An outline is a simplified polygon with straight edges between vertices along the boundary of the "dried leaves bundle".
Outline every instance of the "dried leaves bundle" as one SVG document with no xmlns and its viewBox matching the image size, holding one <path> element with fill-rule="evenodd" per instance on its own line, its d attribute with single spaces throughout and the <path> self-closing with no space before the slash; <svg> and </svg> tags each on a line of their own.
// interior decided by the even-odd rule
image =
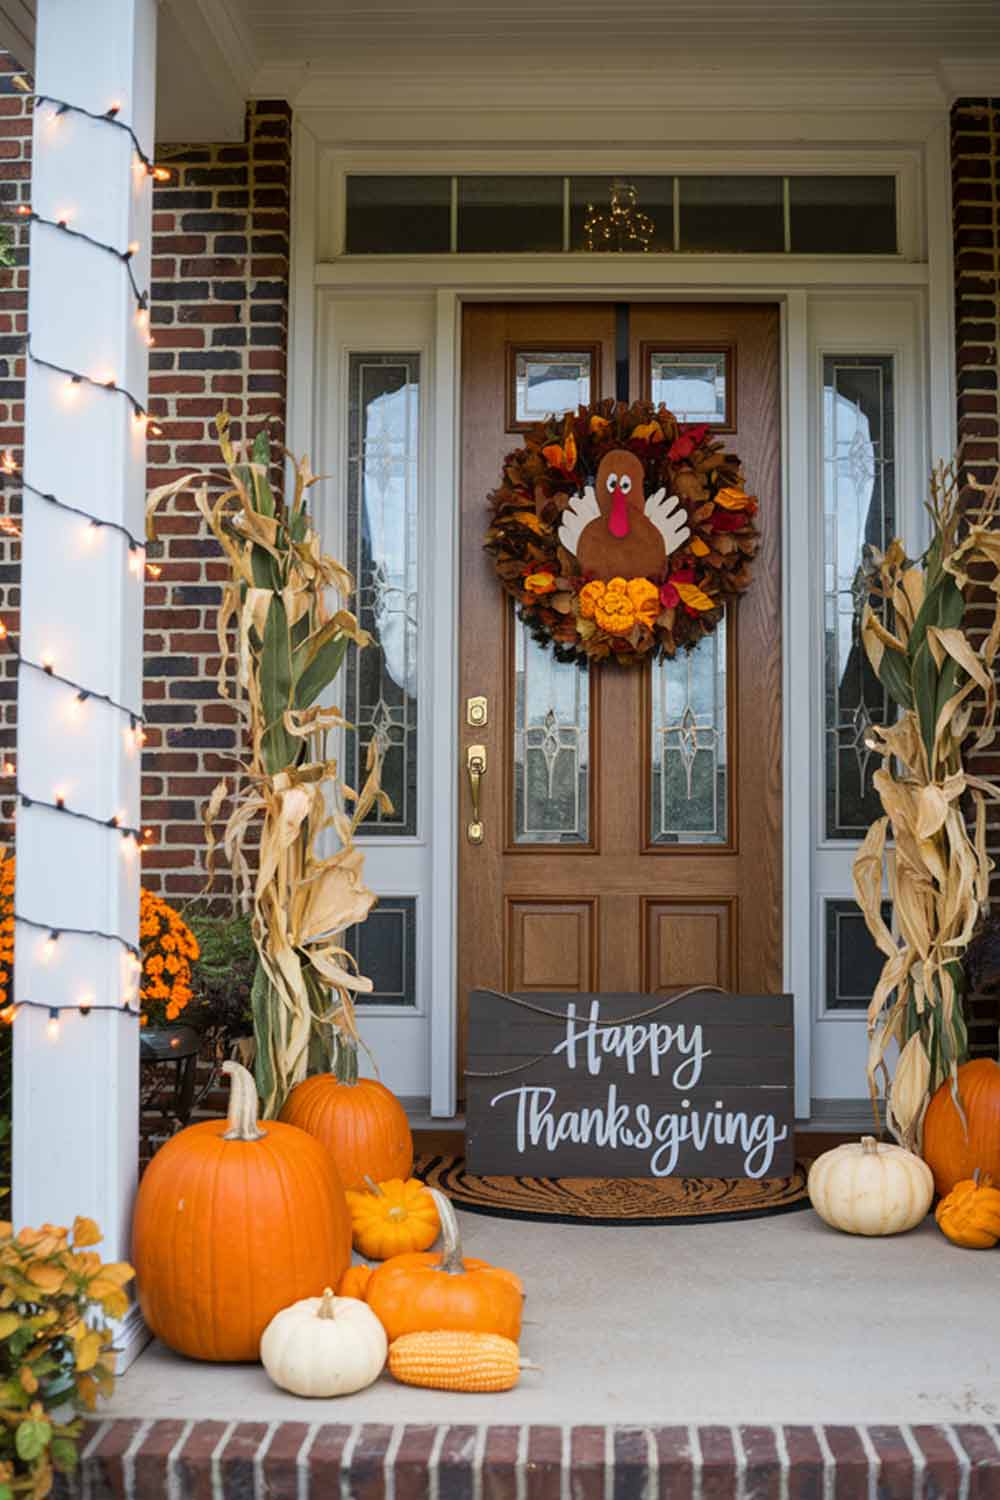
<svg viewBox="0 0 1000 1500">
<path fill-rule="evenodd" d="M 305 460 L 295 462 L 294 498 L 288 506 L 275 496 L 267 479 L 271 453 L 266 433 L 259 434 L 250 452 L 229 440 L 226 416 L 216 422 L 229 485 L 220 495 L 209 495 L 210 474 L 193 474 L 151 492 L 147 502 L 148 523 L 159 505 L 192 486 L 198 510 L 225 553 L 230 569 L 216 622 L 221 656 L 219 693 L 228 699 L 233 666 L 240 694 L 234 699 L 247 718 L 251 753 L 239 779 L 218 784 L 204 812 L 210 882 L 216 849 L 212 826 L 227 803 L 231 805 L 223 843 L 250 918 L 259 961 L 252 992 L 256 1079 L 266 1117 L 277 1115 L 289 1090 L 309 1072 L 329 1067 L 339 1058 L 350 1068 L 357 1037 L 351 994 L 371 991 L 371 981 L 358 974 L 342 940 L 345 929 L 364 920 L 376 899 L 363 881 L 363 853 L 353 844 L 357 827 L 376 802 L 387 808 L 373 744 L 369 749 L 366 784 L 358 791 L 344 785 L 328 749 L 328 735 L 345 723 L 339 709 L 319 702 L 337 676 L 350 646 L 363 647 L 370 639 L 347 608 L 327 609 L 329 592 L 345 604 L 354 589 L 349 573 L 323 551 L 306 509 L 306 494 L 315 480 Z M 245 849 L 257 827 L 261 836 L 255 873 Z M 340 845 L 331 856 L 320 852 L 332 833 Z"/>
<path fill-rule="evenodd" d="M 854 864 L 855 892 L 870 932 L 886 960 L 868 1010 L 868 1080 L 876 1112 L 880 1077 L 886 1083 L 888 1126 L 903 1145 L 919 1150 L 926 1102 L 944 1079 L 953 1079 L 968 1047 L 962 1004 L 962 956 L 988 900 L 991 863 L 986 851 L 986 802 L 1000 797 L 997 787 L 963 769 L 963 746 L 980 749 L 994 737 L 997 705 L 993 666 L 1000 639 L 1000 532 L 996 529 L 1000 479 L 980 490 L 980 505 L 963 525 L 958 480 L 952 466 L 940 466 L 932 476 L 928 509 L 933 527 L 932 541 L 922 559 L 910 560 L 898 538 L 874 563 L 862 623 L 862 641 L 875 672 L 900 712 L 892 725 L 873 726 L 867 744 L 883 762 L 872 778 L 886 812 L 867 833 Z M 992 624 L 980 642 L 963 625 L 968 594 L 973 586 L 992 595 Z M 895 934 L 883 922 L 881 912 L 883 871 L 893 905 Z M 890 1085 L 886 1055 L 894 1040 L 901 1049 Z"/>
</svg>

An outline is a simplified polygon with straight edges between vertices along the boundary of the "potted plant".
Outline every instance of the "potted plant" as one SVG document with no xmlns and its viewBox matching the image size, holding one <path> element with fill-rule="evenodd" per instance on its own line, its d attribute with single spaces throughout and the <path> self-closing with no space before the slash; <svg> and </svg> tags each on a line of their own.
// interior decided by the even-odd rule
<svg viewBox="0 0 1000 1500">
<path fill-rule="evenodd" d="M 5 1305 L 0 1311 L 0 1377 L 4 1394 L 0 1425 L 0 1500 L 11 1500 L 18 1494 L 41 1500 L 51 1491 L 55 1472 L 70 1473 L 77 1464 L 78 1406 L 94 1409 L 98 1395 L 110 1396 L 114 1385 L 114 1357 L 107 1319 L 121 1318 L 128 1309 L 127 1285 L 135 1273 L 128 1263 L 103 1264 L 91 1247 L 99 1243 L 102 1235 L 92 1220 L 78 1216 L 70 1230 L 45 1224 L 41 1229 L 23 1228 L 15 1237 L 10 1224 L 0 1225 L 0 1275 L 5 1291 Z"/>
</svg>

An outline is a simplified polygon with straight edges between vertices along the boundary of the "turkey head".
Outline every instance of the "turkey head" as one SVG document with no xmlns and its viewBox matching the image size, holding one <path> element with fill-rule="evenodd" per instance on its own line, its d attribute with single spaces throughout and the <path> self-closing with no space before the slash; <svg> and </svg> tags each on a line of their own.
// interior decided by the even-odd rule
<svg viewBox="0 0 1000 1500">
<path fill-rule="evenodd" d="M 576 549 L 577 561 L 584 574 L 606 581 L 614 577 L 658 577 L 664 572 L 667 556 L 663 533 L 647 516 L 644 489 L 645 474 L 642 462 L 635 454 L 623 449 L 615 449 L 603 456 L 597 473 L 595 498 L 599 514 L 582 529 Z"/>
</svg>

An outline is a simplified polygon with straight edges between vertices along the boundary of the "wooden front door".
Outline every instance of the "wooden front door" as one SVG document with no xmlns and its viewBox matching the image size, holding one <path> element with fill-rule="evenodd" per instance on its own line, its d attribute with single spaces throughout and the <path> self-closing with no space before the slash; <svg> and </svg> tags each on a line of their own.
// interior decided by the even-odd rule
<svg viewBox="0 0 1000 1500">
<path fill-rule="evenodd" d="M 463 332 L 460 660 L 459 993 L 462 1057 L 468 994 L 476 985 L 522 991 L 661 991 L 705 982 L 754 993 L 779 992 L 782 984 L 780 470 L 777 308 L 757 305 L 490 305 L 467 306 Z M 610 661 L 585 669 L 559 663 L 527 635 L 483 550 L 488 495 L 531 415 L 617 394 L 628 358 L 629 398 L 664 399 L 682 420 L 711 420 L 742 460 L 748 486 L 759 498 L 762 541 L 750 589 L 730 611 L 723 630 L 673 661 L 623 669 Z M 473 811 L 468 756 L 480 746 L 487 766 L 480 780 L 481 843 L 467 837 Z M 486 723 L 476 723 L 477 700 L 485 699 Z"/>
</svg>

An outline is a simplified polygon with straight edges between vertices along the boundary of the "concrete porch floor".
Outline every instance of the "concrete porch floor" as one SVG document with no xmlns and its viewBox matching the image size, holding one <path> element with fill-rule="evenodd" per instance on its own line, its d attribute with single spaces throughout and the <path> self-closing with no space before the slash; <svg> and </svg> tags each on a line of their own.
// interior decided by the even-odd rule
<svg viewBox="0 0 1000 1500">
<path fill-rule="evenodd" d="M 762 1220 L 660 1228 L 595 1228 L 518 1222 L 461 1214 L 465 1251 L 519 1270 L 527 1288 L 522 1355 L 543 1367 L 506 1395 L 449 1394 L 403 1387 L 386 1375 L 356 1396 L 312 1402 L 278 1392 L 259 1366 L 220 1366 L 190 1362 L 154 1344 L 133 1364 L 100 1416 L 117 1417 L 401 1423 L 915 1423 L 994 1421 L 1000 1416 L 1000 1350 L 994 1313 L 1000 1288 L 1000 1253 L 961 1251 L 945 1241 L 930 1218 L 908 1235 L 870 1241 L 830 1231 L 810 1210 Z"/>
</svg>

